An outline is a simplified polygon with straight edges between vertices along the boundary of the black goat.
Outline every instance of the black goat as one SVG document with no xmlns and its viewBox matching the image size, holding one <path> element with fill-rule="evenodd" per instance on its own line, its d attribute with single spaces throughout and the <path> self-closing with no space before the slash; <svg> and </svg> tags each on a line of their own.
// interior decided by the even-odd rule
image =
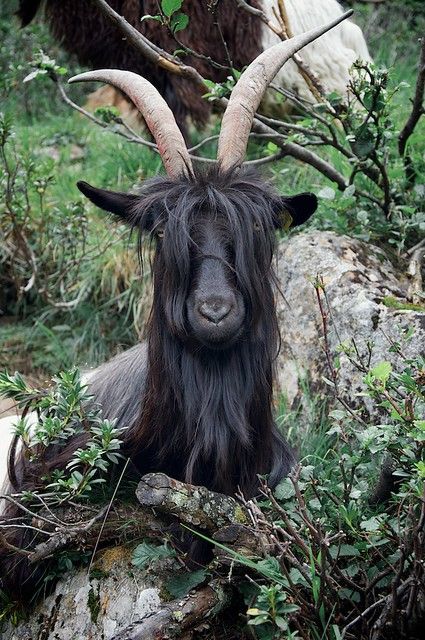
<svg viewBox="0 0 425 640">
<path fill-rule="evenodd" d="M 85 73 L 70 81 L 107 81 L 126 93 L 140 110 L 156 140 L 169 177 L 148 180 L 137 195 L 105 191 L 81 182 L 78 187 L 94 204 L 126 221 L 133 228 L 157 239 L 153 263 L 154 297 L 147 335 L 147 346 L 134 347 L 99 369 L 90 383 L 90 390 L 108 418 L 113 418 L 124 428 L 123 449 L 141 474 L 155 470 L 232 495 L 239 487 L 248 497 L 256 493 L 258 474 L 268 474 L 271 487 L 289 472 L 294 460 L 290 447 L 276 429 L 272 414 L 273 363 L 278 351 L 278 331 L 274 301 L 272 260 L 276 230 L 289 222 L 297 226 L 309 218 L 316 209 L 316 197 L 309 193 L 284 198 L 252 172 L 241 168 L 254 115 L 266 88 L 277 71 L 293 53 L 341 21 L 341 17 L 332 24 L 294 38 L 265 51 L 245 70 L 233 92 L 223 119 L 219 141 L 217 165 L 204 173 L 194 170 L 182 136 L 165 101 L 148 81 L 128 71 L 108 70 Z M 30 589 L 28 562 L 6 548 L 0 548 L 0 563 L 3 586 L 15 591 Z M 33 466 L 15 449 L 8 464 L 15 491 L 38 488 Z M 44 474 L 57 467 L 64 467 L 81 440 L 72 442 L 64 449 L 48 448 L 43 463 Z M 28 532 L 25 544 L 15 531 L 10 539 L 15 546 L 31 543 Z M 20 512 L 13 504 L 2 517 L 15 518 Z"/>
</svg>

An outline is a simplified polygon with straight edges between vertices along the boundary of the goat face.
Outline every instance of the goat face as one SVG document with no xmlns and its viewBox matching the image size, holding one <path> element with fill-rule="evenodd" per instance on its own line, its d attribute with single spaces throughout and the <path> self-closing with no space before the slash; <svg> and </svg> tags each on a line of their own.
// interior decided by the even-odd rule
<svg viewBox="0 0 425 640">
<path fill-rule="evenodd" d="M 291 198 L 281 198 L 259 179 L 257 175 L 241 170 L 255 113 L 268 86 L 283 64 L 300 49 L 325 33 L 349 16 L 350 11 L 328 24 L 280 43 L 261 53 L 245 70 L 232 91 L 223 118 L 217 146 L 217 162 L 212 169 L 203 174 L 193 167 L 191 157 L 171 111 L 154 86 L 145 79 L 129 71 L 105 69 L 81 74 L 70 79 L 70 83 L 96 81 L 108 82 L 128 95 L 140 111 L 155 140 L 169 178 L 148 181 L 139 197 L 96 190 L 85 183 L 79 183 L 80 189 L 97 205 L 120 216 L 141 231 L 160 232 L 161 237 L 155 257 L 154 282 L 154 310 L 161 325 L 161 312 L 171 333 L 183 339 L 214 349 L 224 349 L 234 344 L 247 328 L 255 331 L 268 314 L 274 316 L 271 261 L 273 250 L 273 230 L 282 225 L 282 212 L 296 225 L 306 220 L 316 209 L 316 198 L 309 193 Z"/>
<path fill-rule="evenodd" d="M 188 294 L 185 303 L 188 335 L 205 346 L 216 348 L 222 348 L 234 343 L 243 332 L 247 315 L 244 298 L 238 286 L 235 267 L 235 242 L 225 216 L 218 212 L 214 219 L 206 212 L 200 215 L 198 221 L 194 222 L 190 235 L 190 269 Z"/>
<path fill-rule="evenodd" d="M 309 218 L 318 205 L 312 193 L 282 198 L 253 171 L 232 171 L 221 173 L 215 168 L 191 178 L 156 178 L 145 183 L 139 195 L 119 194 L 98 189 L 79 182 L 79 189 L 98 206 L 119 216 L 142 233 L 149 233 L 157 240 L 154 261 L 154 304 L 172 334 L 190 345 L 215 350 L 227 349 L 248 333 L 255 333 L 260 326 L 265 315 L 273 315 L 272 266 L 275 231 L 291 221 L 294 227 Z"/>
</svg>

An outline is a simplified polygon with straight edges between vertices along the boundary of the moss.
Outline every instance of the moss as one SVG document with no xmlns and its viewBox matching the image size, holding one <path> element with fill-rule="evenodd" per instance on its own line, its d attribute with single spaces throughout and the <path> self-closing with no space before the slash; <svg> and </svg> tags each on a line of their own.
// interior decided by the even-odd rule
<svg viewBox="0 0 425 640">
<path fill-rule="evenodd" d="M 172 612 L 172 617 L 173 617 L 175 621 L 180 623 L 184 620 L 185 614 L 181 611 L 177 610 Z"/>
<path fill-rule="evenodd" d="M 96 624 L 100 612 L 101 606 L 99 594 L 99 591 L 95 592 L 94 588 L 92 586 L 88 594 L 87 605 L 90 612 L 91 620 L 93 624 Z"/>
<path fill-rule="evenodd" d="M 165 585 L 162 585 L 159 589 L 158 593 L 161 601 L 162 602 L 167 603 L 165 602 L 170 602 L 175 599 L 172 595 L 167 589 Z"/>
<path fill-rule="evenodd" d="M 407 310 L 412 311 L 425 312 L 425 306 L 416 304 L 410 303 L 406 301 L 400 300 L 392 296 L 387 296 L 382 299 L 382 302 L 386 307 L 398 310 Z"/>
<path fill-rule="evenodd" d="M 101 571 L 105 573 L 109 573 L 113 571 L 114 567 L 125 562 L 129 562 L 130 558 L 130 552 L 126 547 L 120 546 L 109 548 L 110 549 L 105 549 L 96 562 L 96 570 Z"/>
<path fill-rule="evenodd" d="M 97 579 L 97 580 L 101 580 L 105 579 L 109 577 L 109 572 L 104 570 L 103 569 L 95 567 L 91 569 L 90 574 L 90 580 Z"/>
<path fill-rule="evenodd" d="M 235 509 L 234 516 L 237 523 L 241 524 L 245 524 L 247 521 L 246 515 L 242 509 L 238 504 Z"/>
</svg>

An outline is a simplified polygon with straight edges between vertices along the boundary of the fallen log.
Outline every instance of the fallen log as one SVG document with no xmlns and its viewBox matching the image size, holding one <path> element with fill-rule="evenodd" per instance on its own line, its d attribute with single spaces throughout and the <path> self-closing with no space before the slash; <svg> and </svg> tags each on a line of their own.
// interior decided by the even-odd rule
<svg viewBox="0 0 425 640">
<path fill-rule="evenodd" d="M 211 617 L 215 617 L 230 601 L 230 585 L 223 585 L 221 581 L 212 581 L 209 585 L 192 591 L 183 598 L 166 603 L 160 610 L 144 619 L 134 622 L 112 639 L 115 640 L 171 640 L 175 638 L 181 638 L 183 634 L 206 622 Z"/>
</svg>

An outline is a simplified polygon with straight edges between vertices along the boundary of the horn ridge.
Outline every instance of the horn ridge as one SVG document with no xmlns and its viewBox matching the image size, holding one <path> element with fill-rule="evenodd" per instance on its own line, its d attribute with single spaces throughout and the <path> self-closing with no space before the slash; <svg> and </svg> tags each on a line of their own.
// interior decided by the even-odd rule
<svg viewBox="0 0 425 640">
<path fill-rule="evenodd" d="M 218 144 L 217 160 L 222 170 L 239 167 L 244 162 L 248 140 L 255 114 L 268 86 L 285 62 L 299 50 L 342 22 L 354 13 L 351 9 L 329 23 L 279 43 L 263 51 L 244 71 L 233 89 L 225 112 L 222 121 Z"/>
<path fill-rule="evenodd" d="M 100 69 L 79 74 L 69 79 L 68 83 L 96 81 L 104 82 L 112 85 L 119 89 L 129 97 L 144 118 L 145 122 L 156 142 L 167 173 L 171 177 L 178 177 L 183 174 L 189 176 L 193 174 L 192 163 L 182 134 L 177 124 L 170 108 L 158 91 L 151 83 L 141 76 L 133 72 L 115 69 Z"/>
</svg>

